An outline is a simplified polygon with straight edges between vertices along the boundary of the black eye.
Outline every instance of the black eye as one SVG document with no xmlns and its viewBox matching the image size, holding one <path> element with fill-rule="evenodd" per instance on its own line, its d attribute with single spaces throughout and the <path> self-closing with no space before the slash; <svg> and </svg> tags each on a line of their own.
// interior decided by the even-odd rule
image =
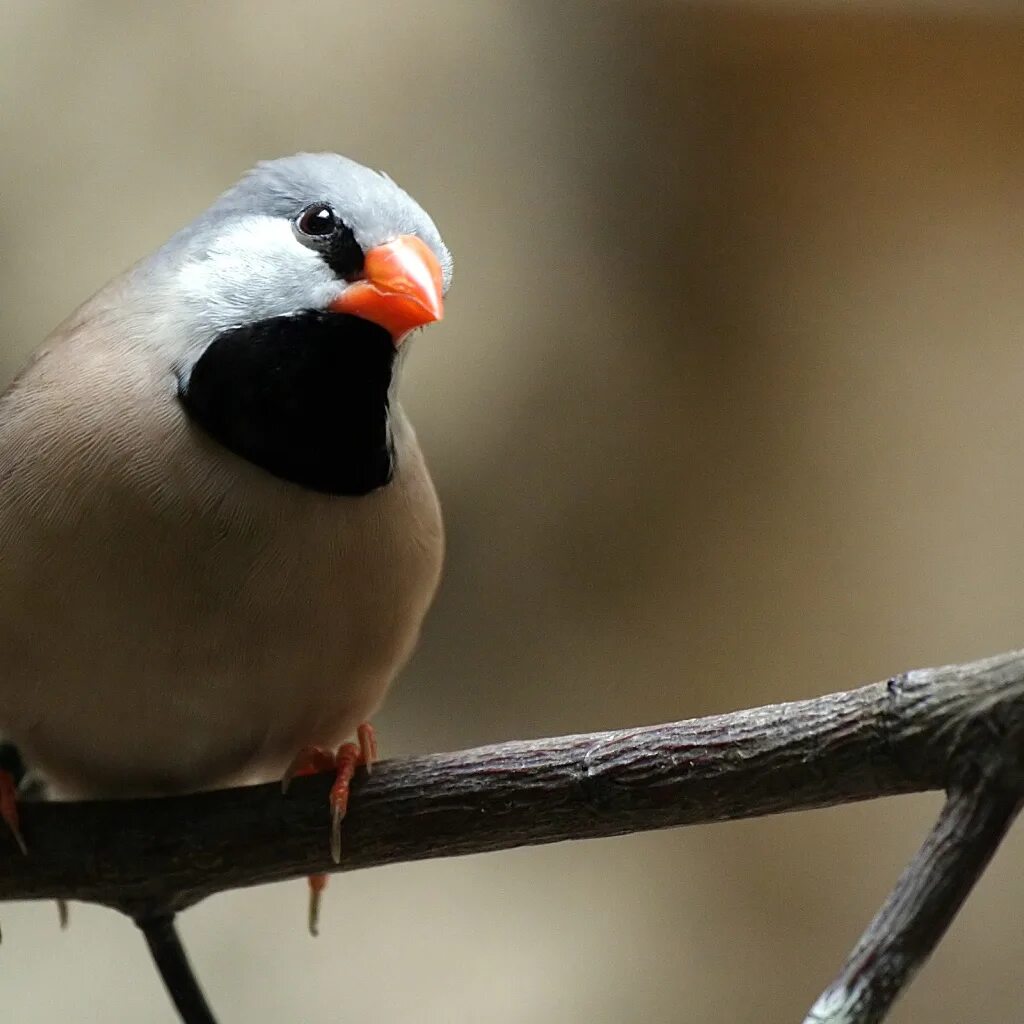
<svg viewBox="0 0 1024 1024">
<path fill-rule="evenodd" d="M 306 208 L 300 215 L 296 223 L 299 231 L 308 236 L 323 237 L 331 235 L 338 227 L 339 221 L 335 213 L 327 204 L 317 203 Z"/>
<path fill-rule="evenodd" d="M 364 268 L 364 255 L 352 230 L 327 203 L 319 202 L 307 206 L 294 221 L 295 235 L 302 244 L 318 253 L 339 278 L 349 279 L 359 275 Z"/>
</svg>

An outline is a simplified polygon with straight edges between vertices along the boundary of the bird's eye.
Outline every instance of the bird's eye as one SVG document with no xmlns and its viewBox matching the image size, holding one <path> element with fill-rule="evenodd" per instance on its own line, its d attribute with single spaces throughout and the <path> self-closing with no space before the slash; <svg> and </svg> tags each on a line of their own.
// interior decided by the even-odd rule
<svg viewBox="0 0 1024 1024">
<path fill-rule="evenodd" d="M 337 229 L 339 222 L 335 213 L 327 204 L 317 203 L 306 208 L 300 215 L 297 221 L 298 230 L 306 235 L 316 237 L 325 237 L 330 235 Z"/>
<path fill-rule="evenodd" d="M 308 206 L 293 220 L 293 230 L 298 241 L 319 254 L 340 279 L 349 279 L 361 273 L 364 265 L 364 254 L 352 230 L 327 203 L 319 202 Z"/>
</svg>

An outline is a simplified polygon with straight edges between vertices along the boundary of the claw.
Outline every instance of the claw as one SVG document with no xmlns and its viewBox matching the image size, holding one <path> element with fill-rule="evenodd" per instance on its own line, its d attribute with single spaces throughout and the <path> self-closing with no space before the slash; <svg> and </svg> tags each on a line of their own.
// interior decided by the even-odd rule
<svg viewBox="0 0 1024 1024">
<path fill-rule="evenodd" d="M 329 794 L 330 818 L 330 851 L 334 863 L 340 863 L 342 850 L 341 837 L 341 825 L 347 812 L 352 780 L 358 767 L 364 767 L 369 774 L 371 764 L 378 758 L 378 746 L 375 731 L 370 723 L 361 723 L 357 730 L 358 743 L 344 743 L 335 754 L 318 747 L 307 747 L 298 752 L 282 777 L 282 792 L 287 793 L 291 780 L 297 776 L 333 771 L 336 777 Z M 329 877 L 325 874 L 308 875 L 309 891 L 308 927 L 312 937 L 318 934 L 320 909 L 323 893 Z"/>
<path fill-rule="evenodd" d="M 327 883 L 327 876 L 323 874 L 316 874 L 308 876 L 309 893 L 308 924 L 309 934 L 313 937 L 317 937 L 319 933 L 319 922 L 322 893 Z"/>
<path fill-rule="evenodd" d="M 332 805 L 331 812 L 331 822 L 330 847 L 332 859 L 336 864 L 340 864 L 341 854 L 341 823 L 344 816 L 344 810 L 335 805 Z"/>
<path fill-rule="evenodd" d="M 331 810 L 331 855 L 335 863 L 340 863 L 341 855 L 341 823 L 347 813 L 351 781 L 362 759 L 361 749 L 354 744 L 346 743 L 338 751 L 336 757 L 336 780 L 330 791 L 329 799 Z"/>
<path fill-rule="evenodd" d="M 17 786 L 13 774 L 0 768 L 0 816 L 7 826 L 20 850 L 23 855 L 28 855 L 28 848 L 21 831 L 17 803 Z"/>
</svg>

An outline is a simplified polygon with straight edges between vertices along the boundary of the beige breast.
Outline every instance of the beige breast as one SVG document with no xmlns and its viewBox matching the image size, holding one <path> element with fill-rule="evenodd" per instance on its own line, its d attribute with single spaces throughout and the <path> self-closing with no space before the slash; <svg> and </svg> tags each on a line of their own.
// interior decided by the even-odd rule
<svg viewBox="0 0 1024 1024">
<path fill-rule="evenodd" d="M 399 408 L 393 415 L 398 470 L 391 484 L 362 498 L 326 497 L 275 478 L 225 451 L 191 424 L 179 406 L 172 370 L 142 347 L 102 345 L 77 335 L 28 370 L 0 404 L 0 729 L 67 795 L 119 795 L 171 792 L 279 776 L 299 746 L 338 743 L 377 708 L 395 674 L 410 654 L 439 578 L 443 546 L 440 510 L 415 437 Z"/>
</svg>

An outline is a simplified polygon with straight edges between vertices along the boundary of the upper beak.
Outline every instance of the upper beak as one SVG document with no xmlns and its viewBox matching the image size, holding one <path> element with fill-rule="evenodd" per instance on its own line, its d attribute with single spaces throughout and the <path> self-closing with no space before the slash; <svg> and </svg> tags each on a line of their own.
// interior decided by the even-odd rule
<svg viewBox="0 0 1024 1024">
<path fill-rule="evenodd" d="M 409 332 L 416 328 L 441 319 L 443 315 L 442 272 L 439 262 L 428 246 L 416 236 L 402 235 L 367 252 L 362 277 L 351 284 L 329 307 L 331 311 L 351 314 L 375 323 L 389 331 L 397 347 Z"/>
</svg>

